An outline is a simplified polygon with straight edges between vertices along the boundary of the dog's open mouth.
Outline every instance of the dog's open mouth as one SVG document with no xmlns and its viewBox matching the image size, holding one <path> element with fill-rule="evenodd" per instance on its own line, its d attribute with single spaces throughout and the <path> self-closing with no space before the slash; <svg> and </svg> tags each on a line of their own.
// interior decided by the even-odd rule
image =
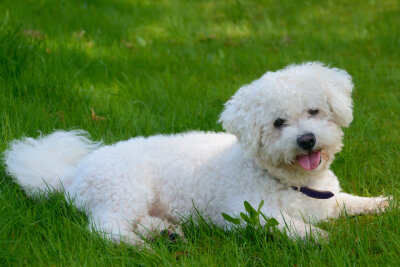
<svg viewBox="0 0 400 267">
<path fill-rule="evenodd" d="M 301 155 L 296 158 L 298 162 L 301 167 L 307 170 L 312 170 L 316 169 L 319 165 L 321 161 L 321 151 L 314 151 L 307 154 Z"/>
</svg>

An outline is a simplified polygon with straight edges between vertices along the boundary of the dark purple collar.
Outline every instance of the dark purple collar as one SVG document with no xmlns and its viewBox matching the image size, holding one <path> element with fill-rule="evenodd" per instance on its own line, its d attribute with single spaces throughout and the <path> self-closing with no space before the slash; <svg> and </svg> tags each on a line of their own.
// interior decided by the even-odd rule
<svg viewBox="0 0 400 267">
<path fill-rule="evenodd" d="M 333 197 L 334 195 L 332 192 L 328 191 L 322 191 L 318 190 L 305 186 L 303 186 L 299 188 L 295 186 L 291 186 L 291 188 L 304 194 L 309 197 L 317 199 L 329 199 Z"/>
<path fill-rule="evenodd" d="M 314 189 L 307 186 L 301 186 L 300 188 L 295 186 L 289 186 L 294 190 L 300 192 L 309 197 L 317 199 L 329 199 L 333 197 L 334 195 L 335 194 L 330 191 L 323 191 Z M 282 184 L 282 182 L 277 178 L 269 174 L 269 173 L 265 168 L 264 171 L 268 173 L 268 175 L 274 179 L 278 182 Z"/>
</svg>

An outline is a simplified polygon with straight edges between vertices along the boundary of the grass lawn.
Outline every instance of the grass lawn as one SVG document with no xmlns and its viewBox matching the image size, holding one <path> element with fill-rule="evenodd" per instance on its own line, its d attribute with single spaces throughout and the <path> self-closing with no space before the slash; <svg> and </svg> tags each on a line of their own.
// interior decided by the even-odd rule
<svg viewBox="0 0 400 267">
<path fill-rule="evenodd" d="M 63 1 L 1 0 L 0 6 L 0 153 L 15 138 L 49 133 L 56 129 L 85 129 L 96 139 L 110 143 L 136 136 L 160 133 L 177 133 L 189 130 L 220 131 L 217 120 L 224 103 L 241 86 L 259 77 L 267 70 L 275 70 L 292 63 L 318 60 L 347 70 L 354 78 L 354 122 L 345 132 L 345 146 L 332 166 L 345 191 L 363 196 L 392 195 L 398 200 L 400 195 L 400 3 L 396 1 L 346 1 L 342 0 L 316 1 L 190 1 L 70 0 Z M 117 245 L 103 239 L 101 235 L 87 230 L 87 218 L 56 193 L 48 199 L 32 200 L 6 174 L 2 164 L 0 170 L 0 265 L 82 266 L 87 265 L 195 265 L 199 266 L 274 265 L 398 265 L 400 246 L 400 211 L 393 207 L 385 214 L 341 218 L 320 225 L 331 234 L 329 243 L 318 246 L 290 240 L 279 234 L 270 236 L 258 230 L 245 234 L 239 231 L 224 231 L 202 220 L 184 225 L 187 243 L 170 244 L 161 239 L 153 245 L 152 251 L 142 251 L 124 244 Z"/>
</svg>

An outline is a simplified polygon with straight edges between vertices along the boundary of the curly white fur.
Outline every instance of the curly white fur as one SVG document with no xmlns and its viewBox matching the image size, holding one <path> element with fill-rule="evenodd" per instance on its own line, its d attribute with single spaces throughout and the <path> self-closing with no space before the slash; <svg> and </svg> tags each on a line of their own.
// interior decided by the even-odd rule
<svg viewBox="0 0 400 267">
<path fill-rule="evenodd" d="M 263 213 L 279 220 L 279 227 L 293 236 L 305 237 L 318 232 L 323 236 L 327 235 L 323 231 L 306 223 L 303 219 L 315 221 L 338 216 L 344 207 L 351 214 L 374 212 L 387 208 L 388 199 L 383 197 L 371 198 L 353 196 L 342 192 L 336 176 L 328 169 L 335 155 L 342 147 L 342 126 L 348 126 L 353 119 L 351 94 L 353 85 L 350 75 L 344 70 L 328 67 L 316 62 L 292 65 L 275 72 L 268 72 L 259 79 L 239 89 L 226 106 L 219 120 L 228 133 L 192 132 L 175 135 L 159 135 L 146 138 L 138 137 L 109 146 L 101 146 L 88 140 L 82 131 L 58 131 L 50 135 L 36 139 L 29 138 L 13 142 L 4 155 L 8 171 L 27 192 L 32 195 L 49 187 L 59 190 L 62 186 L 69 195 L 74 197 L 76 206 L 87 211 L 92 223 L 116 240 L 121 239 L 136 244 L 141 240 L 133 233 L 138 231 L 144 234 L 149 230 L 158 231 L 168 228 L 179 229 L 174 223 L 178 220 L 178 214 L 185 215 L 194 211 L 193 204 L 218 225 L 224 226 L 222 212 L 238 215 L 243 209 L 243 202 L 247 201 L 256 206 L 264 199 Z M 291 186 L 308 186 L 315 189 L 328 190 L 336 194 L 333 198 L 324 200 L 311 198 L 292 189 Z M 304 170 L 297 161 L 300 157 L 319 150 L 321 154 L 319 166 L 312 170 Z M 297 138 L 306 133 L 314 133 L 316 141 L 311 152 L 305 150 L 296 142 Z M 283 127 L 274 127 L 274 121 L 278 118 L 286 120 Z M 309 110 L 318 110 L 317 114 L 310 114 Z"/>
</svg>

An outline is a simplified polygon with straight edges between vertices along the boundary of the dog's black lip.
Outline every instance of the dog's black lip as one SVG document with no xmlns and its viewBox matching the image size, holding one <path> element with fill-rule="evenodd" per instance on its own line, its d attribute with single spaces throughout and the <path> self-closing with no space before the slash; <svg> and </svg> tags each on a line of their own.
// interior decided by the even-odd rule
<svg viewBox="0 0 400 267">
<path fill-rule="evenodd" d="M 296 160 L 298 160 L 301 156 L 311 154 L 309 153 L 316 152 L 322 152 L 322 149 L 317 149 L 315 150 L 310 151 L 307 153 L 302 153 L 296 156 Z M 322 159 L 321 158 L 323 157 L 320 157 L 320 163 Z"/>
</svg>

